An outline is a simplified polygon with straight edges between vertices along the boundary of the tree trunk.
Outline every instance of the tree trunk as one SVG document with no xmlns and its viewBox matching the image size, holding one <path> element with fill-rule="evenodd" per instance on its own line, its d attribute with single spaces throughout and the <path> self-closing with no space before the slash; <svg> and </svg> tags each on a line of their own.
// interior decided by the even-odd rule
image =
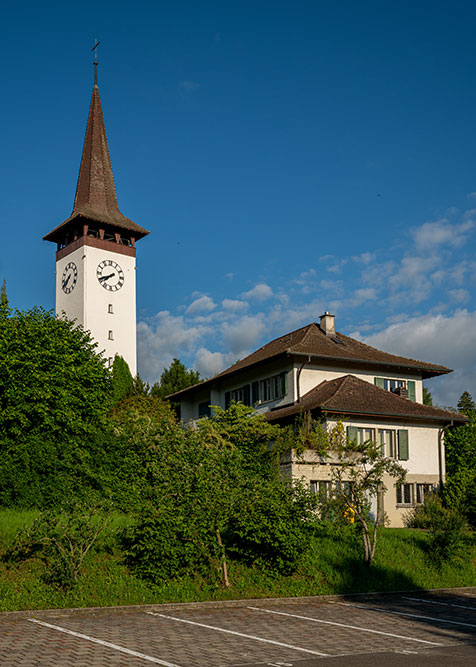
<svg viewBox="0 0 476 667">
<path fill-rule="evenodd" d="M 222 565 L 223 576 L 224 584 L 226 588 L 230 587 L 230 583 L 228 578 L 227 565 L 225 550 L 222 541 L 219 529 L 217 527 L 216 531 L 218 543 L 221 551 Z"/>
</svg>

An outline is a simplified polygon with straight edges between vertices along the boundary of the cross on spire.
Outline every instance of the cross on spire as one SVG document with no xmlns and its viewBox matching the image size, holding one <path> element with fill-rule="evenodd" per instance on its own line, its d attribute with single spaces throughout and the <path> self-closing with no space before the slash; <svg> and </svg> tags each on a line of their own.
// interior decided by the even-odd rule
<svg viewBox="0 0 476 667">
<path fill-rule="evenodd" d="M 97 48 L 100 43 L 100 41 L 98 41 L 95 37 L 95 43 L 91 51 L 94 51 L 94 85 L 97 86 L 97 67 L 98 63 L 97 58 Z"/>
</svg>

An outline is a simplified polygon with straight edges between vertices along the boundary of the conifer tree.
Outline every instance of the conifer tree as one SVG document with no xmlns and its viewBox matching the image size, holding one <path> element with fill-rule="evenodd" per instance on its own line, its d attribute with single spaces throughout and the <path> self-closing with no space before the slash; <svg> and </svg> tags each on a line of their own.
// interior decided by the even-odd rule
<svg viewBox="0 0 476 667">
<path fill-rule="evenodd" d="M 4 279 L 2 285 L 0 289 L 0 319 L 4 319 L 8 318 L 11 314 L 12 310 L 10 307 L 6 289 L 6 280 Z"/>
<path fill-rule="evenodd" d="M 116 354 L 112 366 L 112 391 L 114 404 L 133 395 L 134 391 L 134 380 L 127 363 L 121 356 Z"/>
</svg>

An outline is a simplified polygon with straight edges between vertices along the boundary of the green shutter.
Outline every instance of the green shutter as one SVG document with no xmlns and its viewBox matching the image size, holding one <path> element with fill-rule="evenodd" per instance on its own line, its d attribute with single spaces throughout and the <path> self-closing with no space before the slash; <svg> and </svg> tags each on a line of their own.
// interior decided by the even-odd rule
<svg viewBox="0 0 476 667">
<path fill-rule="evenodd" d="M 381 388 L 384 389 L 384 378 L 376 377 L 374 379 L 374 383 L 376 386 Z"/>
<path fill-rule="evenodd" d="M 283 372 L 285 373 L 282 373 L 283 381 L 283 395 L 286 396 L 287 394 L 288 389 L 287 388 L 287 372 Z"/>
<path fill-rule="evenodd" d="M 408 394 L 408 398 L 414 402 L 416 401 L 416 396 L 415 381 L 408 380 L 407 383 Z"/>
<path fill-rule="evenodd" d="M 398 430 L 398 460 L 409 460 L 409 449 L 408 434 L 408 430 Z"/>
<path fill-rule="evenodd" d="M 347 436 L 348 440 L 352 442 L 357 443 L 358 434 L 358 430 L 357 427 L 353 426 L 347 426 Z"/>
</svg>

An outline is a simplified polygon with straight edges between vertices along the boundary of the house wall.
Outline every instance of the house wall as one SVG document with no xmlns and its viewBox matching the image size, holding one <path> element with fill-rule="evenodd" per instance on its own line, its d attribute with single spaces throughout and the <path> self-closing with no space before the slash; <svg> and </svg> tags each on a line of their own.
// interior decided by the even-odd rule
<svg viewBox="0 0 476 667">
<path fill-rule="evenodd" d="M 287 390 L 284 396 L 277 399 L 258 403 L 253 405 L 254 409 L 261 414 L 266 412 L 273 408 L 290 404 L 294 399 L 295 383 L 293 366 L 291 360 L 286 364 L 271 363 L 254 370 L 247 370 L 234 377 L 226 377 L 215 382 L 213 386 L 193 394 L 193 400 L 181 401 L 181 415 L 184 422 L 199 419 L 198 405 L 207 401 L 209 405 L 225 408 L 225 394 L 239 389 L 244 386 L 269 378 L 281 373 L 285 372 L 287 376 Z"/>
<path fill-rule="evenodd" d="M 302 369 L 300 376 L 300 393 L 301 397 L 309 391 L 325 380 L 333 380 L 347 374 L 351 374 L 360 379 L 368 382 L 374 384 L 374 377 L 382 377 L 392 379 L 411 380 L 415 380 L 415 397 L 417 402 L 423 403 L 423 385 L 421 375 L 416 374 L 386 373 L 382 373 L 376 368 L 373 370 L 355 370 L 349 371 L 349 368 L 343 365 L 341 367 L 310 364 L 306 364 Z M 298 389 L 297 388 L 299 363 L 294 365 L 295 389 L 295 395 L 297 400 Z"/>
<path fill-rule="evenodd" d="M 406 484 L 430 484 L 436 487 L 439 483 L 438 426 L 421 426 L 409 423 L 395 422 L 378 422 L 367 420 L 361 421 L 346 421 L 345 426 L 349 425 L 364 428 L 382 429 L 383 428 L 395 430 L 404 429 L 408 430 L 409 450 L 409 460 L 400 462 L 407 472 Z M 317 455 L 313 450 L 306 450 L 303 455 L 299 458 L 294 454 L 290 460 L 284 461 L 282 467 L 283 473 L 303 481 L 306 485 L 310 485 L 311 481 L 331 481 L 334 467 L 331 463 L 332 457 L 326 460 Z M 404 523 L 404 518 L 411 510 L 413 506 L 397 505 L 396 488 L 392 478 L 385 476 L 384 483 L 387 488 L 384 497 L 384 509 L 391 527 L 402 527 Z M 442 445 L 443 475 L 444 480 L 444 449 Z M 329 421 L 329 430 L 337 422 Z M 376 504 L 374 500 L 372 510 L 376 511 Z"/>
</svg>

